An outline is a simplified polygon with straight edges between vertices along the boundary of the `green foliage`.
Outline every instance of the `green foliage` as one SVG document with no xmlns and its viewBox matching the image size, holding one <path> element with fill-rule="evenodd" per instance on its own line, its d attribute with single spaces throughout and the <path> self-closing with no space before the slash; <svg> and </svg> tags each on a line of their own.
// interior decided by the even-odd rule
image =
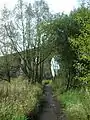
<svg viewBox="0 0 90 120">
<path fill-rule="evenodd" d="M 75 78 L 76 76 L 78 80 L 82 80 L 82 82 L 85 81 L 83 82 L 87 81 L 86 82 L 90 80 L 89 77 L 90 79 L 90 39 L 89 41 L 90 37 L 90 23 L 89 25 L 90 18 L 89 13 L 90 15 L 90 9 L 87 8 L 83 6 L 82 7 L 77 9 L 76 11 L 72 12 L 71 16 L 80 24 L 81 28 L 79 29 L 80 33 L 77 37 L 77 35 L 73 37 L 70 38 L 70 42 L 72 50 L 74 51 L 77 57 L 74 59 L 74 63 L 73 66 L 76 71 L 76 73 Z"/>
<path fill-rule="evenodd" d="M 50 84 L 51 85 L 52 84 L 52 80 L 43 80 L 42 83 L 42 85 Z"/>
<path fill-rule="evenodd" d="M 86 92 L 82 90 L 82 91 L 75 90 L 71 90 L 66 92 L 65 92 L 62 94 L 60 94 L 59 90 L 58 93 L 59 91 L 58 96 L 58 100 L 60 100 L 64 105 L 64 110 L 67 115 L 68 119 L 71 120 L 90 120 L 90 92 L 88 91 L 86 91 Z"/>
<path fill-rule="evenodd" d="M 81 81 L 81 79 L 85 79 L 84 80 L 89 81 L 89 77 L 88 76 L 90 72 L 90 36 L 90 23 L 89 25 L 90 17 L 90 9 L 86 7 L 82 6 L 81 7 L 71 12 L 68 16 L 63 14 L 55 17 L 56 18 L 46 25 L 46 23 L 43 28 L 45 33 L 48 38 L 48 41 L 53 41 L 54 46 L 50 46 L 56 49 L 53 50 L 57 51 L 60 56 L 60 61 L 61 69 L 60 73 L 61 71 L 67 79 L 67 84 L 66 82 L 67 89 L 73 88 L 78 86 L 78 87 L 83 84 L 83 80 Z"/>
<path fill-rule="evenodd" d="M 29 84 L 28 83 L 26 80 L 22 80 L 22 78 L 17 78 L 19 79 L 12 80 L 11 83 L 9 83 L 4 81 L 0 82 L 0 120 L 25 120 L 25 114 L 26 114 L 31 111 L 35 108 L 36 104 L 38 104 L 39 97 L 42 93 L 41 86 L 38 84 L 33 85 Z"/>
<path fill-rule="evenodd" d="M 52 21 L 50 21 L 42 26 L 44 34 L 45 34 L 48 39 L 48 42 L 46 43 L 50 43 L 52 44 L 51 47 L 54 48 L 54 52 L 59 54 L 60 56 L 60 77 L 62 77 L 58 79 L 52 83 L 52 85 L 54 89 L 55 94 L 57 95 L 59 100 L 60 100 L 64 103 L 66 112 L 67 112 L 68 118 L 70 120 L 90 120 L 90 96 L 89 98 L 90 94 L 89 88 L 86 88 L 90 85 L 89 81 L 90 83 L 90 5 L 89 8 L 81 5 L 81 7 L 71 12 L 68 16 L 63 14 L 55 17 Z M 78 88 L 76 91 L 75 88 Z M 74 89 L 70 90 L 72 88 Z M 68 89 L 69 89 L 69 91 L 67 91 Z"/>
<path fill-rule="evenodd" d="M 58 78 L 53 81 L 52 82 L 52 87 L 54 92 L 58 97 L 58 94 L 63 93 L 65 91 L 66 87 L 65 82 L 66 82 L 65 77 L 60 77 Z"/>
</svg>

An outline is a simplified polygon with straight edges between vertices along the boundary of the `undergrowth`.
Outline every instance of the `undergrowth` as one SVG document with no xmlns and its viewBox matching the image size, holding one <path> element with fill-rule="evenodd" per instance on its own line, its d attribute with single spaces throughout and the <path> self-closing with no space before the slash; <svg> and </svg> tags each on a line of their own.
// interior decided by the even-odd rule
<svg viewBox="0 0 90 120">
<path fill-rule="evenodd" d="M 42 85 L 47 85 L 47 84 L 51 85 L 52 84 L 52 80 L 43 80 L 42 83 Z"/>
<path fill-rule="evenodd" d="M 39 84 L 31 85 L 33 84 L 27 84 L 29 83 L 25 80 L 22 80 L 22 78 L 17 78 L 19 79 L 12 80 L 11 83 L 9 83 L 5 81 L 1 81 L 0 84 L 0 120 L 26 120 L 25 115 L 27 113 L 33 110 L 36 104 L 37 102 L 38 104 L 38 99 L 42 92 L 41 87 Z"/>
<path fill-rule="evenodd" d="M 63 109 L 67 116 L 67 119 L 70 120 L 90 120 L 90 92 L 89 88 L 76 90 L 72 89 L 74 90 L 70 90 L 66 92 L 62 92 L 63 87 L 62 89 L 62 87 L 58 81 L 57 79 L 53 84 L 54 93 L 57 97 L 60 102 L 64 105 L 64 109 Z"/>
</svg>

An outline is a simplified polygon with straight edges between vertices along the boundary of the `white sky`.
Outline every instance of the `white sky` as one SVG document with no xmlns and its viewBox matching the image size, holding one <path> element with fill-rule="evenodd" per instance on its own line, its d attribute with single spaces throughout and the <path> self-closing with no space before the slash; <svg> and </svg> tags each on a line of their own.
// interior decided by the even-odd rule
<svg viewBox="0 0 90 120">
<path fill-rule="evenodd" d="M 77 8 L 78 6 L 78 2 L 77 1 L 79 0 L 46 0 L 49 5 L 49 6 L 51 10 L 51 11 L 56 13 L 59 12 L 63 12 L 68 13 L 72 10 L 74 9 L 72 8 Z M 4 7 L 3 6 L 5 3 L 8 8 L 13 8 L 15 4 L 17 1 L 18 0 L 0 0 L 0 9 Z M 33 0 L 23 0 L 26 1 L 35 1 Z"/>
</svg>

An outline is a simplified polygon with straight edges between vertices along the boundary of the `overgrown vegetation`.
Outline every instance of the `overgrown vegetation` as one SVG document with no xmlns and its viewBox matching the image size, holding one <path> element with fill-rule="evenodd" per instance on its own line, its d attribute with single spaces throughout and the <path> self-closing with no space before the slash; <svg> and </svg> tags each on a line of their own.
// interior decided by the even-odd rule
<svg viewBox="0 0 90 120">
<path fill-rule="evenodd" d="M 51 21 L 49 25 L 44 25 L 43 29 L 47 36 L 51 37 L 55 43 L 56 48 L 57 52 L 60 56 L 60 74 L 59 78 L 54 81 L 53 86 L 55 93 L 59 100 L 61 100 L 65 105 L 65 109 L 69 120 L 90 120 L 90 106 L 89 104 L 90 98 L 89 96 L 90 92 L 90 49 L 90 5 L 87 1 L 83 1 L 87 3 L 84 3 L 77 9 L 73 11 L 68 15 L 63 14 L 58 16 L 53 20 Z M 52 27 L 52 31 L 51 29 Z M 53 35 L 54 33 L 54 37 Z"/>
<path fill-rule="evenodd" d="M 52 80 L 43 80 L 42 83 L 43 86 L 48 84 L 51 85 L 52 85 Z"/>
<path fill-rule="evenodd" d="M 54 55 L 59 56 L 60 70 L 59 76 L 58 80 L 54 81 L 53 89 L 57 92 L 55 92 L 58 97 L 64 104 L 70 120 L 79 120 L 79 119 L 83 120 L 90 119 L 89 99 L 90 100 L 89 96 L 90 92 L 89 93 L 90 85 L 90 6 L 89 1 L 85 0 L 86 3 L 82 3 L 80 7 L 72 11 L 69 15 L 63 14 L 52 14 L 50 13 L 48 5 L 44 0 L 36 1 L 32 4 L 30 3 L 25 4 L 22 0 L 18 0 L 17 4 L 12 11 L 8 10 L 5 5 L 1 12 L 0 27 L 0 50 L 2 57 L 0 57 L 0 80 L 7 80 L 9 83 L 1 81 L 0 88 L 0 108 L 1 106 L 0 115 L 0 120 L 4 120 L 25 119 L 18 116 L 23 116 L 27 112 L 33 109 L 36 103 L 38 103 L 36 96 L 41 94 L 41 90 L 40 86 L 36 82 L 44 84 L 42 85 L 48 84 L 52 84 L 52 81 L 41 81 L 46 78 L 43 77 L 46 73 L 48 78 L 50 77 L 50 60 Z M 16 77 L 20 75 L 19 72 L 22 72 L 22 76 L 24 75 L 27 79 L 26 81 L 12 80 L 11 79 L 13 76 Z"/>
<path fill-rule="evenodd" d="M 64 111 L 66 115 L 68 120 L 90 120 L 90 87 L 88 86 L 80 88 L 72 89 L 71 89 L 67 91 L 66 92 L 65 86 L 62 81 L 64 79 L 62 78 L 60 79 L 59 77 L 57 80 L 52 83 L 52 87 L 53 87 L 54 94 L 63 106 L 63 111 Z"/>
<path fill-rule="evenodd" d="M 67 115 L 68 119 L 69 120 L 90 120 L 90 102 L 89 104 L 90 98 L 90 91 L 86 92 L 84 90 L 80 90 L 80 92 L 77 88 L 77 90 L 72 90 L 65 92 L 62 94 L 60 94 L 60 91 L 57 91 L 58 96 L 58 100 L 60 100 L 64 105 L 64 110 Z"/>
<path fill-rule="evenodd" d="M 3 81 L 0 82 L 0 120 L 25 120 L 26 114 L 32 112 L 33 110 L 39 102 L 40 96 L 42 94 L 42 90 L 40 85 L 38 84 L 33 85 L 29 84 L 28 83 L 26 80 L 22 80 L 22 78 L 18 77 L 20 78 L 11 80 L 11 83 L 10 83 Z"/>
<path fill-rule="evenodd" d="M 69 90 L 71 91 L 66 91 L 68 92 L 61 94 L 62 95 L 58 96 L 58 99 L 62 101 L 63 102 L 65 106 L 64 105 L 66 113 L 68 118 L 68 120 L 90 120 L 90 91 L 86 92 L 84 90 L 80 91 L 76 90 Z"/>
</svg>

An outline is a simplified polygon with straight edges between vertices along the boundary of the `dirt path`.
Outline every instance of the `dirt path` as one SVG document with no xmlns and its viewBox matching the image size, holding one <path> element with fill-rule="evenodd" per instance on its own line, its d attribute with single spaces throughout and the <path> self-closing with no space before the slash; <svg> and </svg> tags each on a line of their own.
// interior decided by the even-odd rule
<svg viewBox="0 0 90 120">
<path fill-rule="evenodd" d="M 44 98 L 43 107 L 41 113 L 39 117 L 39 120 L 66 120 L 66 117 L 62 111 L 62 108 L 59 102 L 58 103 L 52 95 L 52 90 L 50 85 L 46 85 L 44 89 Z"/>
</svg>

